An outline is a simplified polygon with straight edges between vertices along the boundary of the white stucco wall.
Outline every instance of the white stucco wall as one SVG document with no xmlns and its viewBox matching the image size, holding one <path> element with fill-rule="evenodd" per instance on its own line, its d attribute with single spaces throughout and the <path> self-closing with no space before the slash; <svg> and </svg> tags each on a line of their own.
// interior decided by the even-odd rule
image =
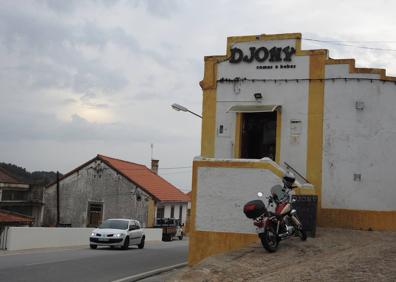
<svg viewBox="0 0 396 282">
<path fill-rule="evenodd" d="M 395 109 L 396 101 L 396 87 L 393 83 L 377 81 L 326 81 L 325 86 L 323 174 L 322 195 L 322 208 L 329 208 L 387 211 L 396 210 L 396 191 L 394 181 L 394 173 L 396 165 L 396 113 Z M 367 74 L 358 74 L 348 75 L 348 65 L 327 65 L 326 70 L 327 77 L 358 77 L 379 78 L 379 75 Z M 355 105 L 356 101 L 362 101 L 365 105 L 363 110 L 356 110 Z M 361 174 L 361 181 L 354 180 L 354 174 Z"/>
<path fill-rule="evenodd" d="M 171 207 L 174 206 L 174 214 L 173 218 L 179 219 L 180 211 L 180 206 L 182 206 L 182 223 L 186 223 L 187 211 L 187 203 L 173 203 L 175 204 L 167 203 L 162 203 L 156 208 L 160 207 L 164 207 L 164 217 L 167 218 L 171 218 Z M 156 211 L 155 217 L 157 217 L 157 208 Z"/>
<path fill-rule="evenodd" d="M 243 214 L 243 207 L 247 202 L 258 198 L 257 193 L 262 191 L 265 196 L 270 195 L 270 189 L 277 184 L 281 184 L 281 180 L 271 171 L 266 169 L 248 168 L 203 167 L 199 167 L 197 177 L 197 200 L 195 225 L 197 231 L 233 232 L 238 233 L 255 233 L 255 229 L 251 221 Z M 266 202 L 265 198 L 262 199 Z"/>
<path fill-rule="evenodd" d="M 90 202 L 94 202 L 103 203 L 103 220 L 110 218 L 130 218 L 139 220 L 144 226 L 147 220 L 148 204 L 144 199 L 149 197 L 149 195 L 111 168 L 101 161 L 94 161 L 79 170 L 64 178 L 60 182 L 59 194 L 60 204 L 60 223 L 69 224 L 73 227 L 86 227 L 88 222 L 88 206 Z M 56 184 L 45 189 L 44 196 L 44 200 L 45 204 L 44 209 L 44 223 L 48 226 L 54 226 L 56 223 Z M 137 200 L 135 193 L 136 189 L 142 196 L 142 200 Z"/>
<path fill-rule="evenodd" d="M 18 250 L 39 248 L 62 247 L 85 245 L 88 247 L 89 243 L 89 237 L 93 229 L 94 228 L 56 228 L 34 227 L 10 227 L 8 230 L 6 246 L 8 250 Z M 158 228 L 147 228 L 143 230 L 145 231 L 146 241 L 161 241 L 162 237 L 162 229 Z"/>
<path fill-rule="evenodd" d="M 295 82 L 278 81 L 281 79 L 286 79 L 309 78 L 309 56 L 296 56 L 294 55 L 291 62 L 270 62 L 258 63 L 254 61 L 251 63 L 242 62 L 237 64 L 232 64 L 227 61 L 218 64 L 218 79 L 224 78 L 233 79 L 237 77 L 241 78 L 256 79 L 277 79 L 277 82 L 257 82 L 243 81 L 234 83 L 230 82 L 219 82 L 217 85 L 216 128 L 217 132 L 221 124 L 225 128 L 226 134 L 216 134 L 215 147 L 215 158 L 233 158 L 235 140 L 236 118 L 236 113 L 226 112 L 230 107 L 236 105 L 253 105 L 258 104 L 253 95 L 255 93 L 262 93 L 263 98 L 260 104 L 269 105 L 281 105 L 281 131 L 280 160 L 282 164 L 285 161 L 291 165 L 305 176 L 306 169 L 307 127 L 308 97 L 308 92 L 309 82 L 305 81 Z M 280 47 L 291 46 L 295 46 L 295 40 L 276 40 L 272 41 L 260 41 L 240 43 L 233 45 L 247 52 L 251 46 L 259 47 L 263 46 L 269 49 L 275 46 Z M 296 139 L 292 139 L 290 132 L 290 124 L 291 120 L 301 120 L 301 135 Z M 257 69 L 256 67 L 260 65 L 278 65 L 291 64 L 296 65 L 296 68 L 290 69 Z"/>
</svg>

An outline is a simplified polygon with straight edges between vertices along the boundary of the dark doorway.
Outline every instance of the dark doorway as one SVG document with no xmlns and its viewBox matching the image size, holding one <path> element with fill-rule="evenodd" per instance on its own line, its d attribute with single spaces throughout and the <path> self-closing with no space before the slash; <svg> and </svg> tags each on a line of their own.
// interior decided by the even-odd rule
<svg viewBox="0 0 396 282">
<path fill-rule="evenodd" d="M 96 227 L 100 225 L 102 221 L 103 215 L 103 203 L 88 203 L 88 222 L 87 227 Z"/>
<path fill-rule="evenodd" d="M 275 161 L 276 147 L 276 131 L 277 111 L 273 112 L 247 113 L 243 113 L 242 120 L 241 153 L 241 158 L 260 159 L 264 157 L 268 157 Z"/>
<path fill-rule="evenodd" d="M 164 218 L 164 213 L 165 211 L 164 207 L 157 207 L 157 216 L 155 217 L 160 218 Z"/>
</svg>

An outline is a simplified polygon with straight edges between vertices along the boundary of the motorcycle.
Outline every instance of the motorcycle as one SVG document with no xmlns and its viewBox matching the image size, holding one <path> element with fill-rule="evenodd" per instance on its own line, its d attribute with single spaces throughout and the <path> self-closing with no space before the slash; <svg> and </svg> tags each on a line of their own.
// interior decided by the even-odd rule
<svg viewBox="0 0 396 282">
<path fill-rule="evenodd" d="M 293 186 L 295 179 L 293 175 L 287 173 L 283 178 L 283 187 L 280 185 L 276 185 L 271 188 L 271 195 L 267 197 L 268 201 L 268 206 L 273 206 L 275 203 L 275 212 L 269 211 L 262 200 L 254 200 L 245 204 L 243 210 L 245 214 L 249 219 L 253 219 L 253 223 L 256 227 L 257 233 L 261 241 L 263 247 L 269 252 L 275 252 L 277 249 L 280 241 L 292 237 L 299 237 L 302 241 L 306 240 L 307 236 L 302 224 L 297 215 L 297 211 L 292 206 L 293 202 L 295 202 L 290 193 L 296 186 Z M 263 195 L 260 191 L 257 196 L 262 197 Z"/>
</svg>

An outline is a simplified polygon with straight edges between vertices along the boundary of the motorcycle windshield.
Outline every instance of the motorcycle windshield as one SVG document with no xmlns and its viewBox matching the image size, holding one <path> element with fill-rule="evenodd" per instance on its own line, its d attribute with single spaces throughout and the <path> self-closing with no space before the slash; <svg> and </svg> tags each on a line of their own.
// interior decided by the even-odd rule
<svg viewBox="0 0 396 282">
<path fill-rule="evenodd" d="M 280 185 L 276 185 L 271 188 L 271 192 L 272 196 L 277 198 L 277 200 L 281 200 L 287 196 L 285 189 L 285 188 Z"/>
</svg>

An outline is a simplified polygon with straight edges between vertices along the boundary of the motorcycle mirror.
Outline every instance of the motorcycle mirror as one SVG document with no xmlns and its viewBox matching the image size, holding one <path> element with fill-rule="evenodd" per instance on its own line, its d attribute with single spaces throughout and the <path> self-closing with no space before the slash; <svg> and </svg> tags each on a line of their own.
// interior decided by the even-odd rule
<svg viewBox="0 0 396 282">
<path fill-rule="evenodd" d="M 263 193 L 261 192 L 259 192 L 257 193 L 258 197 L 262 197 L 263 195 Z"/>
</svg>

